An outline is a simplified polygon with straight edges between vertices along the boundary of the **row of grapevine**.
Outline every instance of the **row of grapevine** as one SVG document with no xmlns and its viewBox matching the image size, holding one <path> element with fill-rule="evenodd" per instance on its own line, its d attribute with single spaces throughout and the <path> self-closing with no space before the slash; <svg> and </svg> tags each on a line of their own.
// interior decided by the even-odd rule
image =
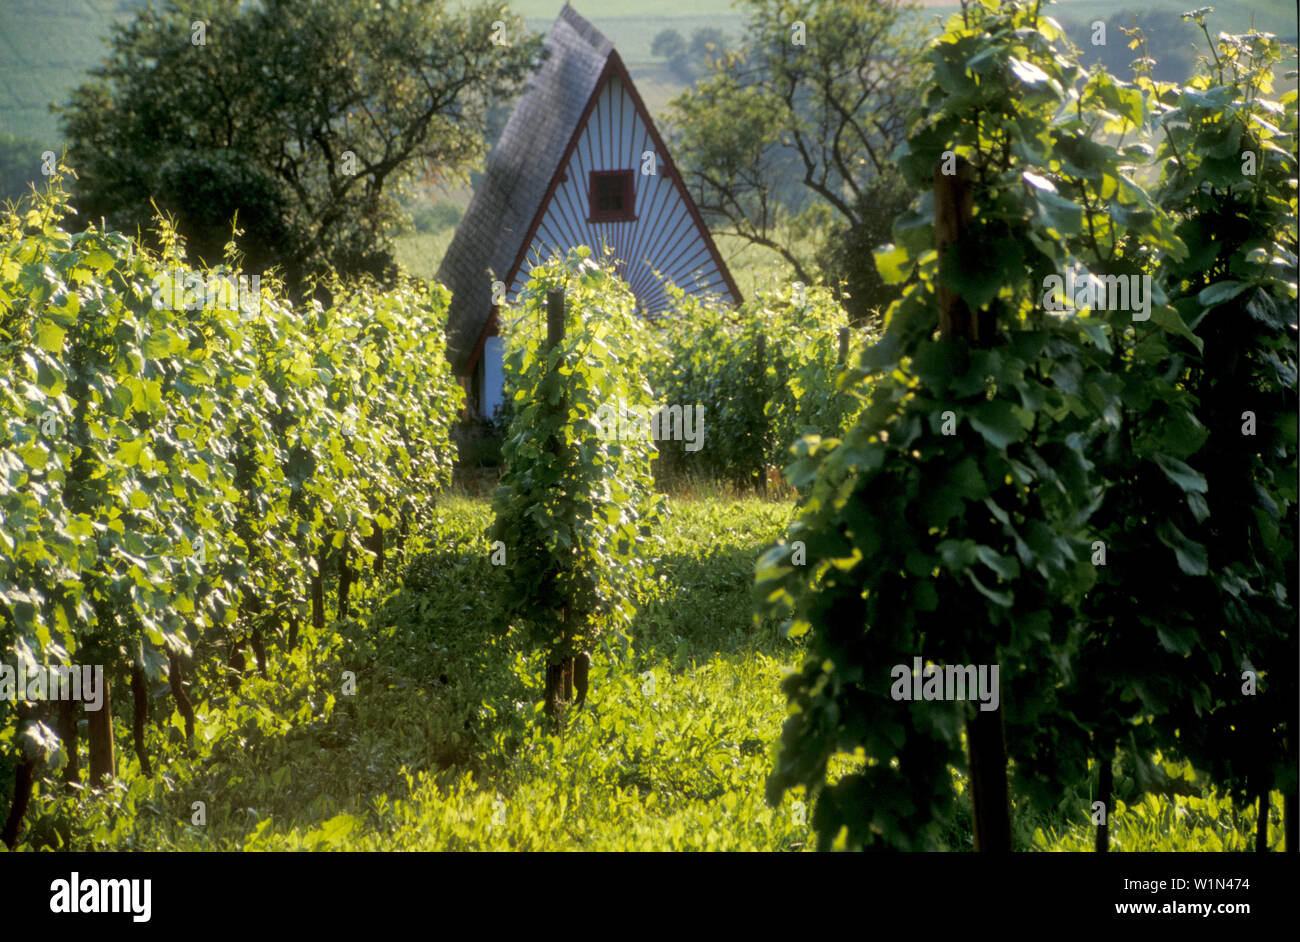
<svg viewBox="0 0 1300 942">
<path fill-rule="evenodd" d="M 675 441 L 659 446 L 665 470 L 733 479 L 737 483 L 763 482 L 765 467 L 785 464 L 792 444 L 802 434 L 838 435 L 851 424 L 861 405 L 861 398 L 838 384 L 849 362 L 874 339 L 863 329 L 850 330 L 846 312 L 829 287 L 794 284 L 787 289 L 766 289 L 734 311 L 708 299 L 676 292 L 674 308 L 659 334 L 660 348 L 652 383 L 661 402 L 704 409 L 705 444 L 693 453 Z"/>
<path fill-rule="evenodd" d="M 650 465 L 656 449 L 642 423 L 640 434 L 629 430 L 654 407 L 648 377 L 654 349 L 648 326 L 636 315 L 634 297 L 624 282 L 590 262 L 590 249 L 579 248 L 563 260 L 535 267 L 506 330 L 505 377 L 513 416 L 502 451 L 506 466 L 493 502 L 496 519 L 488 538 L 498 545 L 511 624 L 524 625 L 533 643 L 547 650 L 546 709 L 558 717 L 568 703 L 584 702 L 593 643 L 605 633 L 627 627 L 635 611 L 635 597 L 652 573 L 647 554 L 658 538 L 652 530 L 663 511 L 662 497 L 654 494 Z"/>
<path fill-rule="evenodd" d="M 1141 70 L 1132 83 L 1082 69 L 1058 26 L 1033 3 L 985 0 L 967 5 L 929 50 L 932 74 L 898 160 L 910 183 L 929 192 L 895 227 L 896 244 L 877 256 L 883 274 L 908 287 L 888 313 L 885 336 L 855 366 L 855 382 L 875 384 L 868 406 L 842 440 L 803 440 L 789 473 L 807 491 L 789 539 L 806 545 L 807 565 L 793 565 L 791 545 L 774 546 L 759 562 L 760 609 L 809 639 L 807 661 L 784 685 L 792 707 L 768 798 L 800 786 L 816 799 L 814 822 L 821 846 L 931 849 L 963 816 L 952 768 L 968 772 L 975 849 L 1011 848 L 1010 800 L 1026 811 L 1055 810 L 1065 794 L 1090 795 L 1072 813 L 1098 824 L 1098 847 L 1104 850 L 1115 760 L 1124 761 L 1144 790 L 1168 787 L 1151 755 L 1186 760 L 1242 800 L 1260 802 L 1259 847 L 1267 847 L 1268 791 L 1286 795 L 1288 849 L 1295 848 L 1296 552 L 1296 92 L 1271 99 L 1274 69 L 1289 51 L 1262 34 L 1212 39 L 1198 74 L 1183 86 L 1156 82 Z M 916 658 L 934 665 L 1000 667 L 1000 697 L 992 702 L 899 695 L 895 670 L 911 676 Z M 829 780 L 830 758 L 859 750 L 865 758 L 853 773 Z"/>
<path fill-rule="evenodd" d="M 236 686 L 250 646 L 262 673 L 268 671 L 267 641 L 278 636 L 292 648 L 302 617 L 324 627 L 326 571 L 337 574 L 340 612 L 346 612 L 348 585 L 362 558 L 382 566 L 386 533 L 419 525 L 451 471 L 450 425 L 462 401 L 442 351 L 447 291 L 409 283 L 383 293 L 361 286 L 327 285 L 331 304 L 290 305 L 273 281 L 242 275 L 233 241 L 223 267 L 190 266 L 173 229 L 161 222 L 156 253 L 117 231 L 64 232 L 67 199 L 57 177 L 44 194 L 31 197 L 0 219 L 0 549 L 0 661 L 31 678 L 52 666 L 103 666 L 103 708 L 87 711 L 91 784 L 115 773 L 111 693 L 128 683 L 133 694 L 135 746 L 147 774 L 142 732 L 153 683 L 167 681 L 192 735 L 193 717 L 184 668 L 222 649 Z M 78 703 L 28 689 L 0 699 L 0 751 L 18 766 L 16 793 L 3 839 L 13 845 L 33 779 L 42 768 L 63 764 L 65 781 L 79 781 Z"/>
</svg>

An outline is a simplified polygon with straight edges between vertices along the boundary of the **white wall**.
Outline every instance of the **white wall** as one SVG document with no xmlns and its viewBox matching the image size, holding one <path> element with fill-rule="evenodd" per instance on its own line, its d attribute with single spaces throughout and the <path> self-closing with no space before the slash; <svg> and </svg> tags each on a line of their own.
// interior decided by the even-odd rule
<svg viewBox="0 0 1300 942">
<path fill-rule="evenodd" d="M 482 353 L 483 371 L 483 388 L 480 399 L 484 415 L 490 418 L 503 400 L 503 363 L 502 340 L 499 336 L 488 336 Z"/>
</svg>

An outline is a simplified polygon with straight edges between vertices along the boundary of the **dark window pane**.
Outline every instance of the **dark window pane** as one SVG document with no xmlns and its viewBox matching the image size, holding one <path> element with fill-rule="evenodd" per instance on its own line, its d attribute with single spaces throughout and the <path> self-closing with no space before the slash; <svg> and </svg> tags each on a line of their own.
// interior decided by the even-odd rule
<svg viewBox="0 0 1300 942">
<path fill-rule="evenodd" d="M 632 214 L 634 183 L 633 171 L 592 171 L 589 178 L 591 207 L 592 213 L 596 221 L 608 221 L 629 220 L 633 218 Z"/>
<path fill-rule="evenodd" d="M 602 211 L 618 211 L 623 209 L 623 181 L 617 176 L 603 176 L 597 179 L 598 193 L 598 208 Z"/>
</svg>

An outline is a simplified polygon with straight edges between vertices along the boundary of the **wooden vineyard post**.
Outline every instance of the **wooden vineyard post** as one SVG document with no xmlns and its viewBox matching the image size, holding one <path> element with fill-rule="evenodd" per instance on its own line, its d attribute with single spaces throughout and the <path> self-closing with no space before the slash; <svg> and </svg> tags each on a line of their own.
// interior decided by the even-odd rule
<svg viewBox="0 0 1300 942">
<path fill-rule="evenodd" d="M 131 670 L 131 688 L 133 705 L 132 724 L 133 745 L 143 774 L 148 777 L 152 777 L 153 773 L 145 743 L 145 730 L 148 719 L 148 692 L 145 672 L 139 664 L 134 664 Z"/>
<path fill-rule="evenodd" d="M 838 342 L 837 365 L 842 366 L 846 365 L 850 336 L 850 328 L 846 326 L 838 329 Z"/>
<path fill-rule="evenodd" d="M 373 574 L 382 575 L 384 571 L 386 542 L 385 531 L 375 522 L 373 535 L 369 538 L 368 546 L 375 554 L 373 565 Z"/>
<path fill-rule="evenodd" d="M 967 723 L 967 737 L 975 848 L 978 852 L 1007 852 L 1011 850 L 1010 808 L 1007 781 L 1007 760 L 1001 701 L 996 709 L 988 711 L 977 708 Z M 951 174 L 943 173 L 944 161 L 937 163 L 933 174 L 935 246 L 942 266 L 947 248 L 958 243 L 973 218 L 974 176 L 972 165 L 963 158 L 957 158 Z M 973 346 L 991 346 L 996 328 L 994 311 L 972 312 L 963 297 L 950 292 L 940 277 L 938 285 L 939 326 L 944 339 L 952 341 L 962 338 Z M 991 643 L 982 659 L 989 663 L 996 655 Z"/>
<path fill-rule="evenodd" d="M 109 678 L 106 673 L 103 679 L 102 707 L 98 710 L 87 710 L 89 757 L 89 781 L 92 786 L 100 786 L 104 779 L 116 776 L 116 767 L 112 726 L 111 689 Z"/>
<path fill-rule="evenodd" d="M 22 823 L 28 807 L 36 774 L 36 764 L 34 759 L 24 755 L 16 769 L 12 798 L 8 815 L 0 835 L 0 839 L 11 851 L 14 847 L 22 828 Z"/>
<path fill-rule="evenodd" d="M 1297 818 L 1297 785 L 1293 783 L 1285 791 L 1283 795 L 1283 819 L 1282 823 L 1284 838 L 1283 852 L 1296 853 L 1300 848 L 1300 841 L 1297 840 L 1300 822 Z M 1294 740 L 1290 734 L 1284 740 L 1283 754 L 1293 756 L 1291 746 Z"/>
<path fill-rule="evenodd" d="M 1297 852 L 1298 847 L 1297 834 L 1297 804 L 1295 791 L 1287 791 L 1284 796 L 1284 829 L 1285 839 L 1284 851 L 1293 853 Z"/>
<path fill-rule="evenodd" d="M 324 543 L 316 556 L 316 569 L 311 578 L 312 623 L 313 627 L 319 630 L 324 628 L 325 622 L 325 606 L 323 577 L 327 557 Z"/>
<path fill-rule="evenodd" d="M 1099 760 L 1099 781 L 1097 793 L 1097 800 L 1103 803 L 1103 821 L 1096 826 L 1095 852 L 1109 852 L 1109 823 L 1114 785 L 1113 769 L 1114 747 L 1113 743 L 1102 749 Z"/>
<path fill-rule="evenodd" d="M 1269 790 L 1265 788 L 1260 791 L 1257 797 L 1257 816 L 1255 852 L 1268 852 L 1268 830 L 1270 806 Z"/>
<path fill-rule="evenodd" d="M 243 650 L 243 640 L 231 637 L 228 643 L 228 654 L 227 663 L 229 678 L 228 682 L 231 690 L 236 692 L 240 690 L 242 679 L 246 666 L 246 660 Z"/>
<path fill-rule="evenodd" d="M 944 161 L 940 161 L 933 173 L 934 199 L 934 222 L 935 244 L 941 268 L 947 249 L 958 242 L 961 234 L 971 219 L 973 207 L 972 171 L 969 162 L 959 159 L 952 174 L 943 173 Z M 972 338 L 971 313 L 964 299 L 951 293 L 940 277 L 937 281 L 940 332 L 945 340 L 960 337 Z"/>
<path fill-rule="evenodd" d="M 756 486 L 765 498 L 767 494 L 767 477 L 766 458 L 767 428 L 765 415 L 766 395 L 765 373 L 766 365 L 766 338 L 764 334 L 759 334 L 756 339 L 755 386 L 759 392 L 757 414 L 757 473 Z"/>
<path fill-rule="evenodd" d="M 339 579 L 338 588 L 337 619 L 345 619 L 349 613 L 347 609 L 352 579 L 353 571 L 349 564 L 349 548 L 347 542 L 338 551 L 338 565 Z"/>
<path fill-rule="evenodd" d="M 176 653 L 169 650 L 167 654 L 169 665 L 168 679 L 177 708 L 184 720 L 187 741 L 192 741 L 194 736 L 195 718 L 192 702 L 187 692 L 184 688 L 184 675 L 182 662 Z"/>
<path fill-rule="evenodd" d="M 559 649 L 562 654 L 557 662 L 548 664 L 546 672 L 545 695 L 545 710 L 547 716 L 558 719 L 573 697 L 574 677 L 574 659 L 569 649 L 568 622 L 570 613 L 567 605 L 562 611 L 560 628 L 561 636 Z M 547 293 L 547 329 L 546 350 L 548 357 L 551 351 L 564 340 L 565 332 L 565 299 L 563 290 L 552 290 Z M 554 434 L 549 443 L 550 449 L 557 459 L 557 465 L 562 457 L 563 442 Z M 567 411 L 567 400 L 562 396 L 557 408 L 562 415 Z"/>
<path fill-rule="evenodd" d="M 15 774 L 12 796 L 7 816 L 0 831 L 0 840 L 10 851 L 15 847 L 39 772 L 40 760 L 28 750 L 23 749 Z M 44 703 L 33 707 L 19 704 L 17 708 L 19 729 L 28 724 L 41 721 L 45 715 Z"/>
<path fill-rule="evenodd" d="M 63 744 L 67 757 L 63 775 L 63 779 L 69 790 L 75 791 L 74 786 L 80 783 L 79 756 L 79 722 L 80 702 L 69 699 L 61 699 L 58 703 L 58 734 Z"/>
</svg>

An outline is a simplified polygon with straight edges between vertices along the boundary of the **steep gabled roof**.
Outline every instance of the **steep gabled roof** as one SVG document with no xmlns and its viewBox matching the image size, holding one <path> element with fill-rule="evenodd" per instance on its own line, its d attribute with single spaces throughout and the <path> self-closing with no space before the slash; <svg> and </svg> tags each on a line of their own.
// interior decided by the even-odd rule
<svg viewBox="0 0 1300 942">
<path fill-rule="evenodd" d="M 453 292 L 448 324 L 448 355 L 457 374 L 463 374 L 492 308 L 492 280 L 506 281 L 568 145 L 613 52 L 613 44 L 566 3 L 544 43 L 549 53 L 515 108 L 489 159 L 484 175 L 441 263 L 437 278 Z"/>
</svg>

